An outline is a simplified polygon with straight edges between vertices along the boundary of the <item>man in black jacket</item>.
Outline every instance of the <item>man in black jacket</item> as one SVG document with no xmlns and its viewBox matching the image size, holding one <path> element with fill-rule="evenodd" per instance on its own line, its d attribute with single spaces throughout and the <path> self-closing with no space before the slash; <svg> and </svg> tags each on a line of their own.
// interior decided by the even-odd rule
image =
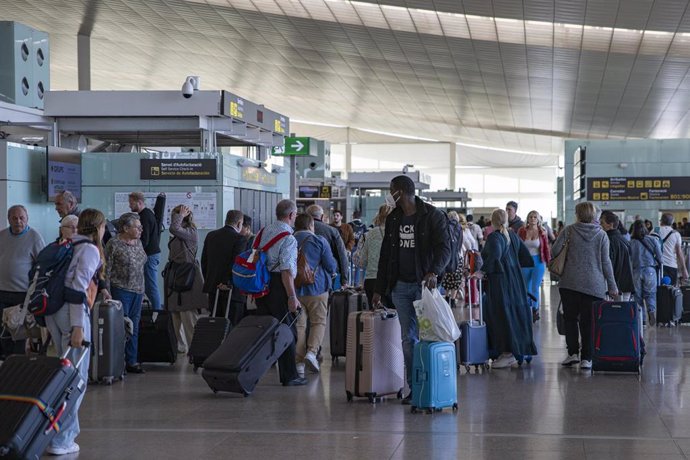
<svg viewBox="0 0 690 460">
<path fill-rule="evenodd" d="M 247 249 L 247 238 L 240 234 L 244 219 L 243 213 L 238 210 L 229 210 L 226 215 L 225 226 L 209 233 L 205 239 L 202 252 L 201 261 L 202 272 L 204 277 L 204 292 L 208 293 L 209 305 L 209 310 L 212 311 L 215 301 L 216 292 L 219 294 L 216 316 L 221 317 L 225 316 L 225 308 L 227 304 L 229 287 L 232 287 L 232 267 L 236 256 Z M 236 289 L 232 289 L 229 318 L 233 325 L 237 325 L 246 312 L 246 297 Z"/>
<path fill-rule="evenodd" d="M 138 213 L 142 227 L 141 240 L 145 252 L 147 256 L 147 261 L 144 268 L 145 293 L 151 303 L 153 310 L 162 310 L 161 303 L 160 292 L 158 286 L 158 267 L 160 263 L 160 234 L 158 222 L 153 211 L 146 207 L 144 194 L 140 192 L 133 192 L 129 194 L 129 204 L 131 212 Z"/>
<path fill-rule="evenodd" d="M 413 301 L 421 299 L 422 281 L 430 290 L 436 287 L 438 277 L 443 273 L 450 259 L 450 239 L 448 231 L 448 219 L 444 213 L 415 196 L 415 184 L 408 176 L 401 175 L 396 177 L 391 181 L 389 194 L 386 198 L 387 204 L 394 208 L 386 219 L 384 240 L 381 249 L 375 291 L 372 300 L 374 306 L 379 305 L 382 295 L 390 295 L 397 311 L 401 326 L 402 342 L 408 385 L 412 386 L 412 362 L 414 345 L 418 342 L 418 326 Z M 403 398 L 403 404 L 410 404 L 411 394 Z"/>
<path fill-rule="evenodd" d="M 609 251 L 614 273 L 614 278 L 619 290 L 622 294 L 623 300 L 629 300 L 634 290 L 633 273 L 630 252 L 630 245 L 619 229 L 619 219 L 617 215 L 610 211 L 603 211 L 600 218 L 600 224 L 603 230 L 605 230 L 609 238 Z"/>
</svg>

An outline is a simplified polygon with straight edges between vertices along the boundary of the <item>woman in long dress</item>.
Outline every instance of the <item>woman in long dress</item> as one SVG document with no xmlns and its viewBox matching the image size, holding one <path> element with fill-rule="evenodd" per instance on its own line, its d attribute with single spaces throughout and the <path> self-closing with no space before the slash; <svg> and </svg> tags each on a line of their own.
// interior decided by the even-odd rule
<svg viewBox="0 0 690 460">
<path fill-rule="evenodd" d="M 494 230 L 488 237 L 482 253 L 483 263 L 482 271 L 477 276 L 486 275 L 486 290 L 485 315 L 489 338 L 490 350 L 501 355 L 492 362 L 492 369 L 508 368 L 517 363 L 516 357 L 537 355 L 537 350 L 533 340 L 531 311 L 519 261 L 525 258 L 527 251 L 519 237 L 513 232 L 508 231 L 508 221 L 506 211 L 497 208 L 492 214 L 491 221 Z"/>
</svg>

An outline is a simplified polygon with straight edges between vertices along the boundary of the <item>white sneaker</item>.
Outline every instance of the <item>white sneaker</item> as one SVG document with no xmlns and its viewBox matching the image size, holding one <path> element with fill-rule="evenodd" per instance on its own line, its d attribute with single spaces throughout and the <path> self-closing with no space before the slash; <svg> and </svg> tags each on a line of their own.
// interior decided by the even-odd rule
<svg viewBox="0 0 690 460">
<path fill-rule="evenodd" d="M 72 445 L 64 448 L 60 447 L 48 447 L 46 451 L 49 455 L 58 456 L 76 453 L 80 451 L 80 446 L 76 443 L 72 443 Z"/>
<path fill-rule="evenodd" d="M 576 354 L 571 354 L 573 355 L 569 355 L 561 362 L 562 366 L 570 366 L 579 362 L 580 362 L 579 356 Z"/>
<path fill-rule="evenodd" d="M 495 369 L 508 368 L 517 363 L 516 358 L 511 354 L 504 353 L 497 359 L 492 362 L 492 368 Z"/>
<path fill-rule="evenodd" d="M 592 362 L 589 360 L 582 360 L 580 363 L 580 369 L 586 370 L 590 370 L 592 367 Z"/>
<path fill-rule="evenodd" d="M 307 352 L 305 358 L 305 363 L 311 372 L 318 373 L 319 373 L 320 369 L 320 367 L 317 359 L 315 354 L 312 352 Z"/>
<path fill-rule="evenodd" d="M 297 372 L 300 378 L 304 378 L 305 372 L 305 364 L 303 363 L 296 363 L 296 366 Z"/>
</svg>

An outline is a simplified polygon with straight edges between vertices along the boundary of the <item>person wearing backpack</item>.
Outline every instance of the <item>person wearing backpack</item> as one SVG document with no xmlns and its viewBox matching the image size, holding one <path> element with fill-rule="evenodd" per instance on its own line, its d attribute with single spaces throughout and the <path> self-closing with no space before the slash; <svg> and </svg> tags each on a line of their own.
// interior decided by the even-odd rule
<svg viewBox="0 0 690 460">
<path fill-rule="evenodd" d="M 300 214 L 295 221 L 295 232 L 294 236 L 298 244 L 297 275 L 295 282 L 299 301 L 305 311 L 298 317 L 296 325 L 297 330 L 296 353 L 297 370 L 300 377 L 304 375 L 305 365 L 313 372 L 318 373 L 320 369 L 317 356 L 325 335 L 327 324 L 328 300 L 332 277 L 337 271 L 337 264 L 331 252 L 330 247 L 325 238 L 314 233 L 314 219 L 306 214 Z M 307 319 L 311 327 L 307 336 Z"/>
<path fill-rule="evenodd" d="M 40 233 L 28 225 L 29 219 L 28 213 L 25 207 L 21 205 L 14 205 L 9 208 L 7 216 L 9 227 L 0 231 L 0 291 L 0 316 L 3 309 L 23 303 L 29 286 L 29 281 L 27 275 L 38 255 L 46 245 Z M 4 338 L 0 337 L 0 359 L 4 359 L 11 354 L 20 354 L 24 352 L 24 341 L 14 341 L 10 338 Z"/>
<path fill-rule="evenodd" d="M 77 292 L 83 293 L 83 301 L 79 303 L 66 303 L 55 313 L 45 317 L 47 327 L 53 339 L 57 354 L 61 356 L 68 347 L 72 347 L 70 359 L 75 362 L 84 341 L 91 341 L 91 327 L 89 311 L 94 299 L 89 299 L 86 294 L 93 283 L 98 284 L 99 274 L 103 271 L 104 259 L 101 243 L 105 230 L 105 216 L 97 209 L 85 209 L 80 214 L 77 229 L 77 234 L 72 236 L 73 254 L 65 278 L 65 287 Z M 83 397 L 83 392 L 73 407 L 75 416 L 62 425 L 60 431 L 52 440 L 47 450 L 48 455 L 64 455 L 79 452 L 79 445 L 74 442 L 80 431 L 78 413 Z M 79 369 L 84 382 L 88 382 L 89 358 L 88 352 Z"/>
<path fill-rule="evenodd" d="M 662 276 L 669 276 L 672 286 L 677 285 L 679 272 L 681 282 L 689 278 L 682 249 L 682 238 L 679 232 L 673 229 L 674 217 L 672 213 L 663 213 L 660 220 L 660 227 L 658 236 L 661 241 L 662 253 L 663 272 Z"/>
<path fill-rule="evenodd" d="M 295 202 L 286 199 L 279 202 L 276 207 L 275 213 L 277 221 L 263 228 L 255 238 L 255 246 L 259 240 L 259 246 L 263 247 L 277 237 L 276 243 L 269 247 L 266 252 L 266 266 L 270 273 L 269 292 L 265 295 L 256 299 L 258 314 L 272 316 L 281 322 L 288 312 L 296 315 L 301 307 L 294 284 L 294 280 L 297 274 L 297 266 L 298 244 L 292 233 L 292 227 L 297 216 L 297 207 Z M 293 341 L 278 360 L 280 380 L 284 386 L 297 386 L 304 385 L 308 382 L 306 378 L 300 377 L 297 372 L 295 357 L 295 342 Z M 297 336 L 294 324 L 291 329 L 295 338 Z"/>
</svg>

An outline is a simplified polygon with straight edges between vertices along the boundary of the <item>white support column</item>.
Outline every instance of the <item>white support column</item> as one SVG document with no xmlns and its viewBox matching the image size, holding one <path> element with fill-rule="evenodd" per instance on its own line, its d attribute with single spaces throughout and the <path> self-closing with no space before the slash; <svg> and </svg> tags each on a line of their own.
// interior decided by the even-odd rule
<svg viewBox="0 0 690 460">
<path fill-rule="evenodd" d="M 449 143 L 449 160 L 450 165 L 449 176 L 449 188 L 452 190 L 456 190 L 456 176 L 457 154 L 456 156 L 457 150 L 457 144 L 453 143 Z"/>
<path fill-rule="evenodd" d="M 86 35 L 78 34 L 77 46 L 78 68 L 78 87 L 79 91 L 91 91 L 91 67 L 90 36 Z"/>
<path fill-rule="evenodd" d="M 346 145 L 345 156 L 345 170 L 342 178 L 346 180 L 348 177 L 349 173 L 352 169 L 352 145 L 350 142 L 350 129 L 348 126 L 347 131 Z"/>
</svg>

